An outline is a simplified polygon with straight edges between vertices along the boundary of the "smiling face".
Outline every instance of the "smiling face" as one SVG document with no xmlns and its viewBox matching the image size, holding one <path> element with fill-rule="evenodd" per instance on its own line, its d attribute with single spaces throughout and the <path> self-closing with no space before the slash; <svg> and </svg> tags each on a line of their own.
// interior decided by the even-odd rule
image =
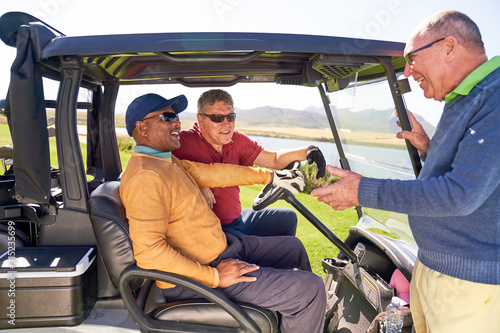
<svg viewBox="0 0 500 333">
<path fill-rule="evenodd" d="M 230 143 L 234 132 L 235 122 L 230 122 L 226 119 L 221 123 L 212 122 L 208 117 L 198 114 L 197 117 L 201 133 L 206 140 L 219 152 L 222 153 L 222 149 L 223 145 Z M 203 110 L 203 114 L 216 114 L 227 115 L 234 112 L 233 107 L 230 105 L 222 101 L 218 101 L 211 105 L 206 105 Z"/>
<path fill-rule="evenodd" d="M 448 37 L 428 47 L 412 54 L 412 60 L 411 64 L 406 63 L 404 74 L 407 77 L 413 77 L 423 91 L 426 98 L 431 98 L 438 101 L 443 100 L 446 95 L 453 90 L 450 78 L 448 74 L 447 57 L 448 44 L 456 42 L 453 37 Z M 404 53 L 407 54 L 431 43 L 435 41 L 435 38 L 422 36 L 417 34 L 407 42 Z"/>
<path fill-rule="evenodd" d="M 441 55 L 444 49 L 445 40 L 436 43 L 429 47 L 412 54 L 412 64 L 407 63 L 405 67 L 404 73 L 406 77 L 412 76 L 424 92 L 424 96 L 427 98 L 431 98 L 439 101 L 443 99 L 448 92 L 446 86 L 446 80 L 444 64 Z M 404 53 L 407 54 L 424 46 L 434 41 L 430 37 L 426 38 L 417 34 L 407 42 Z"/>
<path fill-rule="evenodd" d="M 164 109 L 150 113 L 140 121 L 136 122 L 136 127 L 133 132 L 133 135 L 138 145 L 144 145 L 158 150 L 162 152 L 168 152 L 180 147 L 180 139 L 179 135 L 180 127 L 180 120 L 172 121 L 163 121 L 161 117 L 155 117 L 160 115 L 164 112 L 174 112 L 171 106 Z"/>
</svg>

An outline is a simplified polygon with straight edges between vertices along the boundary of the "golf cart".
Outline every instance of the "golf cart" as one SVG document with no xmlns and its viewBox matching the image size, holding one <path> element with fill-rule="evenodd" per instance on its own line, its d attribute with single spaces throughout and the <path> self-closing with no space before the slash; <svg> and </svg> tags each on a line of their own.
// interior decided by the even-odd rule
<svg viewBox="0 0 500 333">
<path fill-rule="evenodd" d="M 404 67 L 403 44 L 394 42 L 308 35 L 249 33 L 162 33 L 69 37 L 29 14 L 13 12 L 0 17 L 0 37 L 5 44 L 17 48 L 5 110 L 13 142 L 12 165 L 1 177 L 0 230 L 0 305 L 0 328 L 42 332 L 76 331 L 151 332 L 278 332 L 280 314 L 249 304 L 236 303 L 193 281 L 174 274 L 140 269 L 135 265 L 125 212 L 118 195 L 119 177 L 122 171 L 115 126 L 115 106 L 120 87 L 130 85 L 177 84 L 186 87 L 224 87 L 247 83 L 262 83 L 303 86 L 318 90 L 336 147 L 341 167 L 350 170 L 353 163 L 348 158 L 338 116 L 330 106 L 330 96 L 368 83 L 380 82 L 385 86 L 404 129 L 411 129 L 402 95 L 409 90 L 408 81 L 396 79 Z M 256 201 L 255 208 L 260 209 L 280 198 L 288 201 L 330 241 L 340 249 L 338 256 L 332 257 L 325 253 L 323 267 L 326 273 L 325 284 L 329 299 L 325 330 L 329 332 L 365 332 L 377 315 L 383 311 L 396 291 L 389 283 L 394 272 L 399 271 L 409 282 L 416 255 L 416 247 L 410 235 L 400 236 L 395 231 L 407 228 L 401 217 L 357 207 L 358 225 L 350 228 L 348 237 L 342 241 L 287 191 L 266 188 Z M 155 279 L 194 290 L 203 300 L 176 302 L 164 299 L 155 284 Z M 46 109 L 55 109 L 55 137 L 57 149 L 57 168 L 51 167 Z M 415 178 L 421 168 L 418 152 L 407 141 L 404 153 Z M 77 122 L 81 112 L 86 112 L 86 152 L 81 150 Z M 59 83 L 56 100 L 45 100 L 44 85 L 48 79 Z M 78 95 L 83 89 L 90 98 L 79 102 Z"/>
</svg>

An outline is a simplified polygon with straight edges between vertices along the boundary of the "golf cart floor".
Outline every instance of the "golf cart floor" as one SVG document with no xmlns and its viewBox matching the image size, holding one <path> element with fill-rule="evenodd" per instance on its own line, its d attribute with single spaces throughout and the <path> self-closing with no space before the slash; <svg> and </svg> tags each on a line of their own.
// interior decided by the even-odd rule
<svg viewBox="0 0 500 333">
<path fill-rule="evenodd" d="M 116 300 L 101 300 L 97 302 L 87 318 L 83 323 L 77 326 L 57 327 L 44 327 L 13 329 L 3 330 L 2 332 L 18 333 L 29 332 L 45 333 L 72 332 L 105 333 L 115 333 L 140 332 L 139 328 L 133 319 L 125 308 L 121 299 Z"/>
</svg>

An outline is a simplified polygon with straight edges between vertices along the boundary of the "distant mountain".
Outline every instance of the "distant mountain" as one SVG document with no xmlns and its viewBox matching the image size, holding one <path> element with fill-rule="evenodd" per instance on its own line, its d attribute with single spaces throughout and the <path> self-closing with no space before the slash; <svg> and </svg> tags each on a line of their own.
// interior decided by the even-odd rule
<svg viewBox="0 0 500 333">
<path fill-rule="evenodd" d="M 394 109 L 384 110 L 373 110 L 375 109 L 354 112 L 344 109 L 340 109 L 336 111 L 341 122 L 341 127 L 353 131 L 360 131 L 383 132 L 387 133 L 389 128 L 390 120 L 394 115 Z M 421 123 L 426 132 L 431 136 L 435 133 L 435 127 L 419 115 L 415 115 L 417 121 Z"/>
<path fill-rule="evenodd" d="M 248 110 L 236 109 L 238 124 L 243 125 L 257 126 L 261 125 L 272 126 L 293 126 L 309 128 L 329 128 L 328 123 L 325 113 L 321 114 L 312 112 L 302 111 L 266 106 L 264 107 L 259 107 Z"/>
<path fill-rule="evenodd" d="M 329 128 L 329 124 L 323 108 L 309 107 L 305 110 L 301 111 L 283 108 L 265 106 L 246 110 L 236 108 L 237 118 L 237 126 L 280 126 L 310 128 L 315 128 L 320 129 Z M 380 132 L 387 133 L 389 130 L 389 120 L 394 113 L 394 109 L 384 110 L 366 110 L 358 112 L 352 112 L 345 109 L 341 109 L 336 111 L 340 120 L 340 127 L 352 131 L 361 131 Z M 418 121 L 421 123 L 429 135 L 433 134 L 435 130 L 434 126 L 421 117 L 416 115 Z M 185 112 L 181 114 L 181 121 L 186 124 L 196 121 L 196 113 Z"/>
<path fill-rule="evenodd" d="M 324 114 L 324 109 L 323 107 L 309 106 L 304 109 L 304 111 L 318 113 Z"/>
<path fill-rule="evenodd" d="M 187 112 L 182 112 L 179 116 L 181 123 L 183 126 L 183 128 L 185 128 L 184 126 L 191 127 L 191 124 L 198 121 L 197 120 L 196 113 L 192 112 L 189 112 L 185 111 Z"/>
</svg>

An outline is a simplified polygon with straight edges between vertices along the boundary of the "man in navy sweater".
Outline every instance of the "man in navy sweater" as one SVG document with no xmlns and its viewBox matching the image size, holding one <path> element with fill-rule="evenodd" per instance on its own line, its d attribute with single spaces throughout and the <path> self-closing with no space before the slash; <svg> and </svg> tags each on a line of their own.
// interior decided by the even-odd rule
<svg viewBox="0 0 500 333">
<path fill-rule="evenodd" d="M 355 173 L 327 166 L 327 171 L 342 178 L 338 183 L 314 190 L 311 194 L 336 209 L 341 210 L 357 205 L 408 214 L 409 223 L 419 250 L 412 277 L 410 305 L 417 333 L 426 332 L 500 332 L 500 200 L 500 57 L 487 58 L 479 30 L 475 23 L 463 13 L 452 11 L 436 13 L 422 22 L 411 34 L 405 48 L 406 65 L 404 75 L 413 77 L 420 85 L 426 97 L 445 102 L 444 111 L 431 141 L 410 112 L 410 117 L 414 126 L 411 132 L 403 131 L 396 136 L 408 139 L 420 152 L 425 163 L 418 178 L 410 181 L 367 178 Z"/>
</svg>

